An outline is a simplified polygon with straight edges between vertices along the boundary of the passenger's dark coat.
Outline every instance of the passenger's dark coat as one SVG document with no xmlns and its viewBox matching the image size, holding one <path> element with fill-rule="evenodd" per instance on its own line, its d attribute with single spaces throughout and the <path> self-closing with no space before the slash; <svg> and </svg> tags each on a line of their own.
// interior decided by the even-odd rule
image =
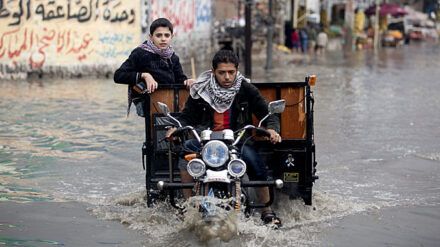
<svg viewBox="0 0 440 247">
<path fill-rule="evenodd" d="M 131 53 L 129 57 L 114 74 L 114 80 L 116 83 L 133 85 L 140 79 L 140 73 L 147 72 L 151 74 L 158 84 L 183 84 L 187 78 L 184 74 L 180 63 L 179 58 L 176 54 L 172 55 L 171 59 L 168 63 L 161 59 L 159 55 L 147 51 L 137 46 Z"/>
</svg>

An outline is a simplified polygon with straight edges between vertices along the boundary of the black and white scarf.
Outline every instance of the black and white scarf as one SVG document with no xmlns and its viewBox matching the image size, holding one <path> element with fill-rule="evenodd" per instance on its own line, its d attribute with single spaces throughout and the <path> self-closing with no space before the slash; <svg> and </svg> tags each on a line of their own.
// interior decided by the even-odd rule
<svg viewBox="0 0 440 247">
<path fill-rule="evenodd" d="M 190 94 L 193 99 L 203 98 L 213 109 L 219 113 L 223 113 L 231 107 L 233 101 L 241 86 L 243 80 L 250 82 L 250 80 L 246 78 L 238 71 L 233 84 L 230 88 L 224 88 L 219 85 L 216 81 L 214 74 L 210 71 L 205 71 L 198 77 L 195 83 L 191 86 L 190 90 Z"/>
<path fill-rule="evenodd" d="M 154 54 L 158 54 L 161 58 L 163 60 L 168 63 L 171 63 L 171 58 L 174 53 L 174 50 L 172 46 L 171 45 L 166 49 L 163 50 L 158 48 L 153 42 L 152 40 L 148 40 L 146 43 L 142 43 L 139 47 L 145 50 Z"/>
</svg>

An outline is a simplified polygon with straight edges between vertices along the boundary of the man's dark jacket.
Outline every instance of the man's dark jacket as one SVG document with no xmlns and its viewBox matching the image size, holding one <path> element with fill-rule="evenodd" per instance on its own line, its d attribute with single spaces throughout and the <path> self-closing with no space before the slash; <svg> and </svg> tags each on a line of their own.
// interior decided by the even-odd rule
<svg viewBox="0 0 440 247">
<path fill-rule="evenodd" d="M 237 130 L 249 124 L 252 124 L 252 113 L 259 119 L 261 119 L 268 114 L 267 102 L 266 101 L 255 86 L 243 80 L 240 90 L 236 95 L 230 109 L 231 110 L 230 127 L 233 130 Z M 214 110 L 203 98 L 195 99 L 189 96 L 182 113 L 179 118 L 183 126 L 189 125 L 195 127 L 199 132 L 208 128 L 213 129 Z M 275 115 L 271 115 L 263 124 L 269 129 L 272 129 L 280 133 L 280 122 L 279 117 Z"/>
<path fill-rule="evenodd" d="M 147 51 L 137 46 L 131 53 L 129 57 L 114 74 L 114 80 L 116 83 L 133 85 L 139 81 L 141 72 L 147 72 L 151 74 L 158 84 L 182 84 L 187 78 L 184 74 L 178 56 L 173 54 L 170 60 L 168 63 L 161 59 L 159 55 Z"/>
</svg>

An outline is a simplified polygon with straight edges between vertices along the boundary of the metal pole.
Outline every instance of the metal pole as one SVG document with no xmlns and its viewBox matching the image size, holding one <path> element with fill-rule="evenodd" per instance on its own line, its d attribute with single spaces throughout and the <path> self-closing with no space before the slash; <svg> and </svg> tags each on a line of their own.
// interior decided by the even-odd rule
<svg viewBox="0 0 440 247">
<path fill-rule="evenodd" d="M 354 18 L 354 0 L 349 0 L 346 2 L 345 13 L 345 41 L 344 50 L 347 56 L 352 50 L 353 42 L 353 38 Z"/>
<path fill-rule="evenodd" d="M 252 0 L 246 0 L 245 5 L 245 76 L 249 78 L 251 78 L 252 71 L 251 70 L 251 51 L 252 47 L 251 32 L 251 8 Z"/>
<path fill-rule="evenodd" d="M 376 0 L 375 18 L 374 35 L 374 51 L 377 52 L 379 47 L 379 17 L 380 5 L 380 1 L 378 0 Z"/>
<path fill-rule="evenodd" d="M 269 15 L 268 22 L 267 41 L 267 46 L 266 65 L 266 70 L 271 70 L 273 67 L 272 53 L 273 39 L 273 27 L 272 8 L 272 0 L 269 0 Z"/>
<path fill-rule="evenodd" d="M 293 28 L 297 28 L 298 22 L 298 0 L 296 0 L 292 3 L 294 3 L 293 8 Z"/>
<path fill-rule="evenodd" d="M 143 103 L 143 108 L 145 120 L 145 140 L 144 147 L 145 145 L 146 165 L 146 179 L 147 201 L 147 206 L 151 208 L 152 202 L 150 195 L 149 197 L 150 190 L 152 186 L 150 182 L 152 174 L 152 154 L 151 133 L 151 128 L 150 123 L 151 125 L 150 108 L 150 99 L 147 95 L 143 95 L 145 99 Z"/>
<path fill-rule="evenodd" d="M 290 18 L 290 26 L 293 27 L 294 19 L 294 1 L 296 0 L 291 0 L 290 5 L 290 15 L 291 13 Z"/>
</svg>

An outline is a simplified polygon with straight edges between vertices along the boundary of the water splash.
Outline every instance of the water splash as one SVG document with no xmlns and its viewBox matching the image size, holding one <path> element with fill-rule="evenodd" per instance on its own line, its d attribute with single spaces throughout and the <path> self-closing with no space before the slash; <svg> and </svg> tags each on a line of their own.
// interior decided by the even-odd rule
<svg viewBox="0 0 440 247">
<path fill-rule="evenodd" d="M 313 198 L 313 206 L 306 206 L 302 200 L 291 200 L 285 195 L 280 195 L 274 208 L 277 214 L 283 220 L 283 227 L 279 230 L 273 230 L 263 224 L 257 211 L 247 219 L 242 212 L 236 212 L 226 207 L 232 202 L 226 199 L 218 199 L 217 204 L 224 205 L 224 208 L 219 208 L 218 217 L 207 221 L 198 210 L 203 201 L 203 197 L 192 197 L 186 202 L 177 202 L 186 206 L 187 210 L 183 223 L 177 215 L 177 210 L 170 206 L 169 202 L 164 201 L 156 202 L 153 207 L 148 208 L 145 199 L 145 189 L 117 198 L 108 198 L 89 208 L 91 213 L 102 219 L 118 221 L 130 228 L 137 231 L 146 236 L 146 245 L 151 246 L 176 245 L 183 246 L 211 245 L 220 246 L 279 246 L 283 245 L 292 246 L 315 246 L 317 234 L 330 225 L 334 219 L 338 219 L 346 216 L 379 209 L 388 205 L 384 202 L 371 203 L 367 202 L 351 201 L 346 198 L 320 191 L 315 191 Z"/>
<path fill-rule="evenodd" d="M 223 242 L 228 242 L 238 235 L 238 222 L 239 218 L 238 216 L 241 212 L 234 211 L 231 205 L 232 199 L 222 199 L 216 198 L 213 200 L 209 194 L 208 197 L 192 197 L 186 202 L 184 204 L 187 210 L 185 214 L 184 227 L 195 235 L 200 243 L 206 244 L 217 239 Z M 209 206 L 210 210 L 207 214 L 200 211 L 200 206 L 205 205 L 208 198 L 210 201 L 211 205 Z"/>
</svg>

